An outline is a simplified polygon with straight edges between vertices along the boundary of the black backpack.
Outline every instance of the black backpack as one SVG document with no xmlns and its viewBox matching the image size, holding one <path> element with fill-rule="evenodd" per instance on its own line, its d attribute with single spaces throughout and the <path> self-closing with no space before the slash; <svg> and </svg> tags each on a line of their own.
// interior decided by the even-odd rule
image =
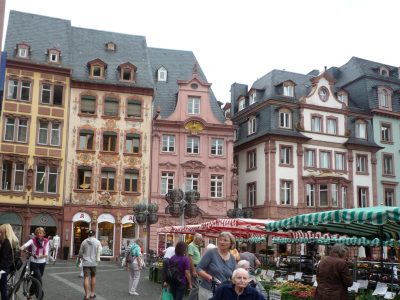
<svg viewBox="0 0 400 300">
<path fill-rule="evenodd" d="M 167 262 L 167 267 L 165 273 L 165 280 L 169 285 L 178 286 L 182 284 L 182 280 L 180 271 L 177 263 L 169 259 Z"/>
</svg>

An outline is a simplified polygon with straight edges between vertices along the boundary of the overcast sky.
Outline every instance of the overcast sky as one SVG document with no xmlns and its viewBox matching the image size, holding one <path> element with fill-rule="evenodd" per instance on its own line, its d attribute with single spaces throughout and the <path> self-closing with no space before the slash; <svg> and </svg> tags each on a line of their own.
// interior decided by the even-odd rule
<svg viewBox="0 0 400 300">
<path fill-rule="evenodd" d="M 353 56 L 359 57 L 395 66 L 400 66 L 399 18 L 400 0 L 262 0 L 204 0 L 200 1 L 182 0 L 57 0 L 6 0 L 5 31 L 7 27 L 9 9 L 71 20 L 73 26 L 146 36 L 148 46 L 153 47 L 193 51 L 219 101 L 230 102 L 230 85 L 235 82 L 251 85 L 257 79 L 273 69 L 283 69 L 294 72 L 307 73 L 314 69 L 323 70 L 324 66 L 330 67 L 343 65 Z"/>
</svg>

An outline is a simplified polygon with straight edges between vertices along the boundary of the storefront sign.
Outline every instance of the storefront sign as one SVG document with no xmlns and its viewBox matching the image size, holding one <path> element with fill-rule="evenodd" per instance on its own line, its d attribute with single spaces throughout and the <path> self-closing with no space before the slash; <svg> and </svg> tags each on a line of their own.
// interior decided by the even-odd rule
<svg viewBox="0 0 400 300">
<path fill-rule="evenodd" d="M 83 212 L 79 212 L 75 214 L 72 219 L 73 222 L 82 221 L 89 223 L 91 222 L 91 218 L 90 217 L 87 213 Z"/>
<path fill-rule="evenodd" d="M 115 218 L 110 214 L 101 214 L 98 218 L 98 223 L 107 222 L 114 224 L 115 224 Z"/>
<path fill-rule="evenodd" d="M 122 224 L 135 223 L 135 219 L 133 215 L 126 215 L 122 218 L 121 222 Z"/>
</svg>

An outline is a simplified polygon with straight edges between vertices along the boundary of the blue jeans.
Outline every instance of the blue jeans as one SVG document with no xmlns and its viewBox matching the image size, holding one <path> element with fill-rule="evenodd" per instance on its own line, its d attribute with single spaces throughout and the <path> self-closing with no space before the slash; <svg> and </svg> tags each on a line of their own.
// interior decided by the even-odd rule
<svg viewBox="0 0 400 300">
<path fill-rule="evenodd" d="M 1 298 L 3 300 L 8 300 L 7 285 L 7 273 L 3 273 L 1 276 L 0 280 L 0 284 Z"/>
<path fill-rule="evenodd" d="M 170 287 L 170 291 L 173 296 L 173 299 L 176 300 L 183 300 L 184 295 L 186 290 L 186 285 L 181 285 L 177 286 L 171 285 Z"/>
</svg>

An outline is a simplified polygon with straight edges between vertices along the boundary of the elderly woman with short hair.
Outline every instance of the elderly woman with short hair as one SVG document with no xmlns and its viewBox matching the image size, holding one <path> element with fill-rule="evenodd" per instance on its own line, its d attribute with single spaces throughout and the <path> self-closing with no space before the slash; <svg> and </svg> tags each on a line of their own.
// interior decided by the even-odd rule
<svg viewBox="0 0 400 300">
<path fill-rule="evenodd" d="M 212 300 L 224 300 L 228 299 L 245 300 L 265 300 L 266 298 L 262 295 L 254 288 L 248 285 L 249 281 L 249 275 L 248 271 L 242 268 L 237 268 L 232 275 L 232 283 L 223 285 L 218 288 Z"/>
<path fill-rule="evenodd" d="M 318 285 L 314 299 L 321 300 L 327 300 L 332 299 L 343 300 L 347 299 L 347 288 L 352 286 L 353 281 L 347 265 L 346 258 L 349 250 L 342 244 L 336 244 L 331 248 L 329 256 L 324 257 L 320 262 L 317 271 L 317 281 Z"/>
<path fill-rule="evenodd" d="M 216 279 L 222 283 L 231 279 L 232 274 L 236 267 L 236 261 L 233 255 L 231 255 L 230 251 L 235 245 L 235 239 L 230 232 L 221 232 L 218 237 L 217 247 L 206 252 L 202 258 L 196 269 L 198 275 L 202 280 L 199 290 L 199 300 L 208 300 L 212 295 L 212 280 Z"/>
</svg>

